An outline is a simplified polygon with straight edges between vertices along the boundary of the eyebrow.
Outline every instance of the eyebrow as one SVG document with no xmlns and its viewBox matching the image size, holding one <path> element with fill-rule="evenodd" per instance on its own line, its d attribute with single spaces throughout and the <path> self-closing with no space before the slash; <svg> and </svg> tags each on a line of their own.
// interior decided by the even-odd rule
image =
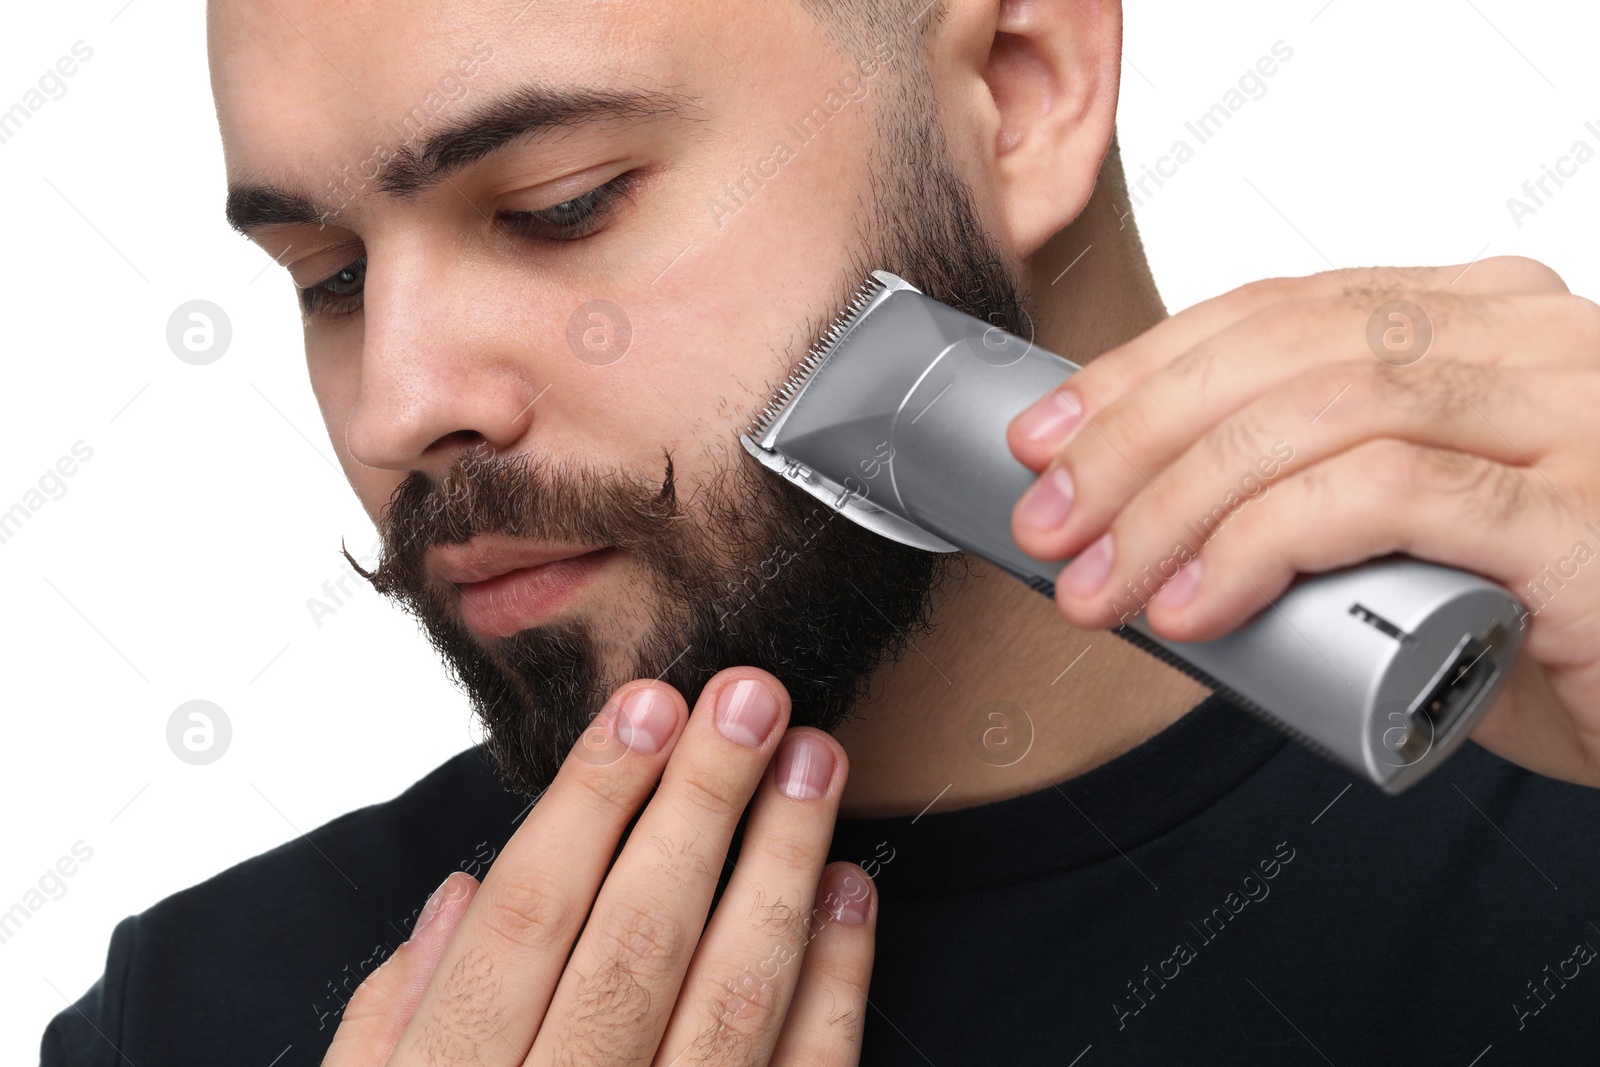
<svg viewBox="0 0 1600 1067">
<path fill-rule="evenodd" d="M 423 139 L 419 147 L 404 143 L 390 152 L 372 183 L 381 191 L 400 198 L 414 196 L 518 140 L 558 130 L 608 120 L 632 124 L 667 118 L 690 119 L 698 109 L 690 97 L 663 92 L 526 85 L 496 96 Z M 270 181 L 252 181 L 230 185 L 224 212 L 230 227 L 244 234 L 268 225 L 321 224 L 333 213 L 320 208 L 312 198 Z"/>
</svg>

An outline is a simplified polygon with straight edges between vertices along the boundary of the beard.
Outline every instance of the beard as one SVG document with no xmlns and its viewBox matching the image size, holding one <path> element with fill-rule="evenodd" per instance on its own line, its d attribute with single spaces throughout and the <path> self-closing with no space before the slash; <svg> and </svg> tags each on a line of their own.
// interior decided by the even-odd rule
<svg viewBox="0 0 1600 1067">
<path fill-rule="evenodd" d="M 869 533 L 760 465 L 729 433 L 723 464 L 682 505 L 668 453 L 664 477 L 469 451 L 435 481 L 414 470 L 394 493 L 379 522 L 383 550 L 373 573 L 345 557 L 376 589 L 414 615 L 466 693 L 485 730 L 485 746 L 508 786 L 531 798 L 543 791 L 616 687 L 635 678 L 653 677 L 673 685 L 691 705 L 716 671 L 739 664 L 764 668 L 785 684 L 792 701 L 791 723 L 832 731 L 868 698 L 874 673 L 902 656 L 914 636 L 931 629 L 932 595 L 961 555 L 928 553 Z M 917 86 L 905 83 L 882 114 L 869 223 L 848 272 L 835 281 L 840 307 L 873 267 L 894 271 L 928 294 L 1013 333 L 1024 334 L 1023 299 L 993 238 L 984 230 L 965 184 L 954 171 L 939 128 Z M 630 603 L 609 608 L 642 622 L 642 635 L 616 650 L 582 617 L 559 620 L 498 638 L 478 638 L 461 622 L 453 588 L 432 578 L 423 565 L 427 549 L 487 534 L 558 543 L 613 546 L 642 569 L 645 581 L 628 584 Z"/>
</svg>

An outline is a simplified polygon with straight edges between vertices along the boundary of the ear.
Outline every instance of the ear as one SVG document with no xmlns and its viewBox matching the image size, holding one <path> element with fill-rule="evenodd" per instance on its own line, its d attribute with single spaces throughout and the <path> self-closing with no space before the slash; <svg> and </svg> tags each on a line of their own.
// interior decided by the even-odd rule
<svg viewBox="0 0 1600 1067">
<path fill-rule="evenodd" d="M 1120 73 L 1122 17 L 1120 0 L 953 0 L 949 27 L 960 39 L 954 58 L 978 106 L 970 144 L 1012 252 L 1025 260 L 1081 212 L 1091 196 L 1099 169 L 1113 139 Z"/>
</svg>

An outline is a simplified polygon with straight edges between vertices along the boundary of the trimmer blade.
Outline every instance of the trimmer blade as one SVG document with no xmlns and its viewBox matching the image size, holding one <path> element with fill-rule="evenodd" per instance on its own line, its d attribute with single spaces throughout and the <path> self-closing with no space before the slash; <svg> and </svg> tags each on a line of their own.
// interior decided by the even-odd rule
<svg viewBox="0 0 1600 1067">
<path fill-rule="evenodd" d="M 744 434 L 757 442 L 761 441 L 809 378 L 828 358 L 841 338 L 845 336 L 876 297 L 888 287 L 882 281 L 873 276 L 860 286 L 850 300 L 847 309 L 833 320 L 825 334 L 813 345 L 797 367 L 785 378 L 768 403 L 749 425 Z"/>
</svg>

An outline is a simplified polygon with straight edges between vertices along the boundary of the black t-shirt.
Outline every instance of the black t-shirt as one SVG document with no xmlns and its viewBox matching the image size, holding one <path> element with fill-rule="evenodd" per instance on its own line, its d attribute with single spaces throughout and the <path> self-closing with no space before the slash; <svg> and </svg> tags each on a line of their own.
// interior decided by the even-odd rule
<svg viewBox="0 0 1600 1067">
<path fill-rule="evenodd" d="M 1214 695 L 1166 730 L 1102 767 L 1040 791 L 973 808 L 838 823 L 830 858 L 859 862 L 876 878 L 881 904 L 863 1059 L 865 1064 L 1246 1065 L 1449 1064 L 1600 1064 L 1600 792 L 1531 775 L 1469 744 L 1430 778 L 1394 799 L 1319 760 Z M 44 1065 L 319 1064 L 350 993 L 405 937 L 424 899 L 452 868 L 481 876 L 529 806 L 501 785 L 481 748 L 455 757 L 396 799 L 351 813 L 124 920 L 113 933 L 104 976 L 45 1033 Z"/>
</svg>

